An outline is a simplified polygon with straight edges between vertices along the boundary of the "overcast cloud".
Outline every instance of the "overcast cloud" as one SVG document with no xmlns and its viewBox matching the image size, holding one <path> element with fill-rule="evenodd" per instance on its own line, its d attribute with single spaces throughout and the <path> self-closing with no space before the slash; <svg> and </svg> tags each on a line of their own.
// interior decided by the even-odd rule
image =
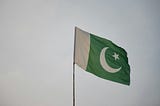
<svg viewBox="0 0 160 106">
<path fill-rule="evenodd" d="M 160 0 L 76 0 L 0 0 L 0 106 L 72 106 L 72 65 L 73 53 L 74 31 L 74 27 L 76 26 L 84 30 L 111 40 L 118 45 L 124 48 L 128 53 L 129 63 L 131 67 L 131 85 L 127 86 L 123 85 L 99 78 L 91 74 L 86 72 L 77 66 L 76 67 L 76 102 L 77 106 L 160 106 L 160 55 L 160 48 L 159 44 L 160 36 Z"/>
</svg>

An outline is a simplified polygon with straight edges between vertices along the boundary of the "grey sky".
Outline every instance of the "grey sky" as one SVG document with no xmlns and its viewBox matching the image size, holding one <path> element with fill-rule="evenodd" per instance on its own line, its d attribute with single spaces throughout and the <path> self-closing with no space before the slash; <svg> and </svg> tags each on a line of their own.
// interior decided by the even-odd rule
<svg viewBox="0 0 160 106">
<path fill-rule="evenodd" d="M 160 70 L 160 48 L 159 44 L 160 36 L 160 12 L 159 14 L 160 6 L 160 0 L 88 0 L 81 0 L 77 1 L 71 0 L 0 0 L 0 106 L 72 106 L 72 64 L 74 28 L 76 26 L 82 29 L 100 36 L 111 40 L 118 45 L 124 48 L 128 53 L 129 63 L 131 67 L 131 85 L 127 86 L 101 79 L 91 74 L 86 72 L 77 66 L 76 67 L 76 102 L 77 106 L 160 106 Z"/>
</svg>

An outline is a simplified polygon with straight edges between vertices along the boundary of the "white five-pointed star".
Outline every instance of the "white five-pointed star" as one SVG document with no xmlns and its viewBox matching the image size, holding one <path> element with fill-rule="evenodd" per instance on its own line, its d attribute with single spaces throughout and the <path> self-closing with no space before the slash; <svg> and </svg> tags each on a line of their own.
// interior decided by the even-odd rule
<svg viewBox="0 0 160 106">
<path fill-rule="evenodd" d="M 119 59 L 119 54 L 118 54 L 114 52 L 114 55 L 111 56 L 113 56 L 115 60 Z"/>
</svg>

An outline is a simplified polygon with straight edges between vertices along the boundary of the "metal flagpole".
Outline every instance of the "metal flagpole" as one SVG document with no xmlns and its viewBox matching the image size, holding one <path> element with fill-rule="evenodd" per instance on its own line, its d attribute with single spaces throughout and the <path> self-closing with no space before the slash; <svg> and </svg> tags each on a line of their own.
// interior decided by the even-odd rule
<svg viewBox="0 0 160 106">
<path fill-rule="evenodd" d="M 74 46 L 73 59 L 73 106 L 75 106 L 75 49 L 76 35 L 76 28 L 75 26 L 74 39 Z"/>
<path fill-rule="evenodd" d="M 75 106 L 75 63 L 73 63 L 73 106 Z"/>
</svg>

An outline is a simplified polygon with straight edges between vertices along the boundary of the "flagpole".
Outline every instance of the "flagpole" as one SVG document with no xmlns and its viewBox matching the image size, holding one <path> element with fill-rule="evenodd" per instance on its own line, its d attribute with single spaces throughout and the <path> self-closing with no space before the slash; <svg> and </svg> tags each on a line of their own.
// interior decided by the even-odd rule
<svg viewBox="0 0 160 106">
<path fill-rule="evenodd" d="M 73 106 L 75 106 L 75 63 L 73 63 Z"/>
<path fill-rule="evenodd" d="M 74 37 L 74 45 L 73 58 L 73 106 L 75 106 L 75 49 L 76 35 L 76 28 L 75 26 Z"/>
</svg>

